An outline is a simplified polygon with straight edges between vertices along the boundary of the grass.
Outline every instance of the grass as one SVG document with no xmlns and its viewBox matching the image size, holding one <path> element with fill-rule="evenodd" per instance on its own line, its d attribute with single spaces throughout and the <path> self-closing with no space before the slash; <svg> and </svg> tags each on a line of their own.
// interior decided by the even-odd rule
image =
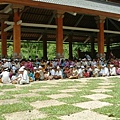
<svg viewBox="0 0 120 120">
<path fill-rule="evenodd" d="M 103 99 L 100 101 L 103 101 L 111 103 L 114 105 L 120 104 L 120 79 L 118 78 L 116 78 L 112 79 L 114 78 L 110 79 L 116 83 L 113 88 L 110 89 L 113 91 L 107 92 L 104 93 L 112 96 L 114 97 L 110 98 Z"/>
<path fill-rule="evenodd" d="M 98 113 L 104 114 L 110 117 L 120 118 L 120 104 L 119 106 L 115 105 L 111 105 L 113 106 L 108 106 L 100 108 L 101 109 L 97 109 L 93 110 L 96 112 L 100 112 Z"/>
<path fill-rule="evenodd" d="M 34 119 L 37 120 L 61 120 L 56 117 L 52 116 L 50 116 L 46 117 L 48 118 L 38 119 Z"/>
<path fill-rule="evenodd" d="M 81 91 L 76 91 L 70 92 L 68 93 L 74 96 L 72 97 L 68 97 L 56 99 L 59 101 L 66 103 L 67 104 L 56 106 L 52 106 L 38 109 L 41 111 L 46 114 L 47 114 L 47 117 L 42 119 L 35 119 L 38 120 L 59 120 L 58 116 L 68 115 L 68 116 L 74 113 L 80 112 L 84 109 L 77 107 L 73 106 L 72 104 L 89 101 L 91 101 L 91 99 L 83 97 L 82 96 L 94 94 L 96 93 L 90 91 L 90 90 L 97 89 L 99 85 L 98 83 L 101 83 L 105 80 L 99 79 L 92 79 L 85 82 L 88 84 L 85 84 L 77 80 L 73 80 L 61 82 L 58 81 L 58 84 L 53 85 L 46 82 L 35 82 L 28 86 L 27 85 L 23 87 L 21 86 L 19 90 L 15 89 L 14 91 L 3 91 L 6 89 L 12 89 L 16 88 L 16 85 L 4 85 L 0 86 L 0 92 L 1 90 L 4 94 L 5 95 L 0 95 L 0 100 L 5 101 L 3 100 L 10 99 L 14 99 L 15 97 L 12 95 L 17 95 L 22 94 L 33 93 L 29 90 L 39 89 L 43 88 L 42 89 L 46 88 L 49 90 L 43 91 L 34 92 L 40 95 L 31 97 L 30 96 L 24 97 L 18 97 L 15 99 L 17 99 L 21 102 L 17 103 L 11 104 L 0 105 L 0 120 L 5 120 L 3 114 L 17 112 L 22 111 L 26 111 L 30 110 L 35 109 L 34 107 L 30 106 L 30 103 L 32 102 L 48 100 L 52 99 L 46 96 L 49 95 L 55 94 L 59 94 L 63 93 L 58 90 L 73 89 L 72 87 L 76 86 L 75 87 L 74 89 L 77 89 Z M 103 101 L 108 102 L 112 104 L 112 106 L 107 106 L 97 109 L 93 110 L 96 112 L 107 115 L 110 117 L 112 117 L 112 116 L 117 119 L 116 120 L 120 118 L 120 78 L 111 78 L 108 80 L 115 83 L 113 88 L 108 88 L 112 90 L 113 91 L 103 93 L 106 94 L 113 96 L 113 97 L 100 100 L 101 101 Z"/>
<path fill-rule="evenodd" d="M 4 120 L 6 119 L 2 116 L 0 116 L 0 120 Z"/>
<path fill-rule="evenodd" d="M 40 96 L 36 96 L 30 97 L 21 97 L 18 99 L 24 102 L 29 102 L 27 103 L 38 101 L 49 100 L 51 99 L 44 95 Z"/>
<path fill-rule="evenodd" d="M 9 91 L 4 92 L 5 94 L 10 95 L 20 94 L 24 94 L 29 93 L 29 91 L 25 89 L 21 89 L 21 90 Z"/>
<path fill-rule="evenodd" d="M 32 84 L 30 85 L 32 86 L 27 86 L 22 88 L 22 89 L 27 90 L 38 89 L 43 87 L 44 86 L 50 85 L 49 86 L 51 85 L 47 83 L 34 83 Z M 53 86 L 52 84 L 51 87 Z"/>
<path fill-rule="evenodd" d="M 120 79 L 118 78 L 110 78 L 109 80 L 115 83 L 113 88 L 110 89 L 113 91 L 109 92 L 106 92 L 104 93 L 112 96 L 114 97 L 103 99 L 100 101 L 107 102 L 108 102 L 112 104 L 112 106 L 108 106 L 97 109 L 95 109 L 95 111 L 100 113 L 103 114 L 110 116 L 112 116 L 116 118 L 116 119 L 117 120 L 117 118 L 120 118 Z"/>
<path fill-rule="evenodd" d="M 56 106 L 52 106 L 44 108 L 40 108 L 40 111 L 44 112 L 51 116 L 55 116 L 53 115 L 57 116 L 68 115 L 78 112 L 80 112 L 84 109 L 81 109 L 81 108 L 70 105 L 64 104 L 65 105 Z"/>
<path fill-rule="evenodd" d="M 11 95 L 9 95 L 5 94 L 7 95 L 3 94 L 5 95 L 0 95 L 0 100 L 11 99 L 16 98 Z"/>
<path fill-rule="evenodd" d="M 19 111 L 32 110 L 33 108 L 33 107 L 26 103 L 16 103 L 12 104 L 0 105 L 0 115 L 8 113 L 18 112 Z"/>
<path fill-rule="evenodd" d="M 92 99 L 85 98 L 78 95 L 76 95 L 72 97 L 60 98 L 56 100 L 58 100 L 65 103 L 69 104 L 73 104 L 77 103 L 90 101 Z"/>
<path fill-rule="evenodd" d="M 2 85 L 1 87 L 0 85 L 0 90 L 6 89 L 10 89 L 17 88 L 13 85 Z"/>
<path fill-rule="evenodd" d="M 43 91 L 37 92 L 35 92 L 41 95 L 49 95 L 56 94 L 60 94 L 60 92 L 56 90 L 52 89 L 54 90 Z"/>
</svg>

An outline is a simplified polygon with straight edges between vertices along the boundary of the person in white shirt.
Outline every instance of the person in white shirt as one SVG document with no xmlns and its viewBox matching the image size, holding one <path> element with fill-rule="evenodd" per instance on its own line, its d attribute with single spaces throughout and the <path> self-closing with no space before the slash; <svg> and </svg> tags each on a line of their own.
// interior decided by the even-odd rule
<svg viewBox="0 0 120 120">
<path fill-rule="evenodd" d="M 55 70 L 52 66 L 52 68 L 50 68 L 50 73 L 53 77 L 55 74 Z"/>
<path fill-rule="evenodd" d="M 115 76 L 116 74 L 116 68 L 112 63 L 110 66 L 110 74 L 111 76 Z"/>
<path fill-rule="evenodd" d="M 28 71 L 24 69 L 23 74 L 23 79 L 20 80 L 20 84 L 29 84 L 29 80 Z"/>
<path fill-rule="evenodd" d="M 109 76 L 109 70 L 107 66 L 105 64 L 104 67 L 105 65 L 104 70 L 104 76 Z"/>
<path fill-rule="evenodd" d="M 83 76 L 83 72 L 81 67 L 79 65 L 78 68 L 78 78 L 82 78 Z"/>
<path fill-rule="evenodd" d="M 63 75 L 60 67 L 58 65 L 56 69 L 55 67 L 55 72 L 54 79 L 63 79 Z"/>
<path fill-rule="evenodd" d="M 3 61 L 3 68 L 9 68 L 9 64 L 7 60 L 7 59 L 4 58 Z"/>
<path fill-rule="evenodd" d="M 29 78 L 27 70 L 25 70 L 22 66 L 19 70 L 18 80 L 17 78 L 17 80 L 20 85 L 25 84 L 29 84 Z"/>
<path fill-rule="evenodd" d="M 107 65 L 102 65 L 102 67 L 100 71 L 100 76 L 106 77 L 104 76 L 109 76 L 109 69 L 105 66 Z"/>
<path fill-rule="evenodd" d="M 73 79 L 78 79 L 78 71 L 76 67 L 77 66 L 74 66 L 72 71 L 72 75 L 68 78 Z"/>
<path fill-rule="evenodd" d="M 99 76 L 104 76 L 104 67 L 106 66 L 102 65 L 99 73 Z"/>
<path fill-rule="evenodd" d="M 100 71 L 97 66 L 98 65 L 94 65 L 93 72 L 93 77 L 98 77 L 99 75 L 99 71 Z"/>
<path fill-rule="evenodd" d="M 11 83 L 10 76 L 10 72 L 9 74 L 8 68 L 5 68 L 3 72 L 0 74 L 1 78 L 1 82 L 5 84 Z"/>
</svg>

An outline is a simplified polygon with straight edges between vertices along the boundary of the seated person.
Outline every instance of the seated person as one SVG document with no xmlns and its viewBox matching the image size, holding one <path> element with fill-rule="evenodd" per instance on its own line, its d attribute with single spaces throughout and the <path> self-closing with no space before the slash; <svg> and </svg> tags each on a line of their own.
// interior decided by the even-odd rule
<svg viewBox="0 0 120 120">
<path fill-rule="evenodd" d="M 48 70 L 49 69 L 45 69 L 44 74 L 44 79 L 47 80 L 52 80 L 53 78 L 53 77 Z"/>
<path fill-rule="evenodd" d="M 88 71 L 87 70 L 86 68 L 83 73 L 83 77 L 85 78 L 90 77 L 90 75 Z"/>
<path fill-rule="evenodd" d="M 63 73 L 64 74 L 64 78 L 69 78 L 72 74 L 72 67 L 70 68 L 67 66 L 66 66 Z"/>
<path fill-rule="evenodd" d="M 77 66 L 74 66 L 72 71 L 72 75 L 68 78 L 73 79 L 77 79 L 78 77 L 78 71 L 76 67 Z"/>
<path fill-rule="evenodd" d="M 23 75 L 21 81 L 20 79 L 20 84 L 29 84 L 29 79 L 28 72 L 25 68 L 23 71 Z"/>
<path fill-rule="evenodd" d="M 0 75 L 1 77 L 1 82 L 5 84 L 7 84 L 11 82 L 10 78 L 10 74 L 8 68 L 4 68 L 4 69 Z"/>
<path fill-rule="evenodd" d="M 115 76 L 116 74 L 116 68 L 112 63 L 110 66 L 110 74 L 111 76 Z"/>
<path fill-rule="evenodd" d="M 55 67 L 55 74 L 53 78 L 56 79 L 63 79 L 63 77 L 61 69 L 58 65 L 56 69 Z"/>
<path fill-rule="evenodd" d="M 28 74 L 30 82 L 31 82 L 35 81 L 35 77 L 33 72 L 29 69 L 28 70 Z"/>
<path fill-rule="evenodd" d="M 94 65 L 93 72 L 93 77 L 98 77 L 99 75 L 99 71 L 100 71 L 97 66 L 98 65 Z"/>
<path fill-rule="evenodd" d="M 38 71 L 36 71 L 40 74 L 40 78 L 38 79 L 43 80 L 44 80 L 44 72 L 42 71 L 44 71 L 42 66 L 39 66 Z"/>
</svg>

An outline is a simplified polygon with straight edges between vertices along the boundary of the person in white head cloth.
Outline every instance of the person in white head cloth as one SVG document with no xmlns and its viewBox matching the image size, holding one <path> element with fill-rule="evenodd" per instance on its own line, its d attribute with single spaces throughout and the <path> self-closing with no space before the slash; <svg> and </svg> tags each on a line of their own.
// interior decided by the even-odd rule
<svg viewBox="0 0 120 120">
<path fill-rule="evenodd" d="M 0 74 L 1 78 L 1 82 L 5 84 L 7 84 L 11 82 L 10 77 L 9 78 L 10 74 L 8 70 L 8 68 L 5 68 L 3 72 Z"/>
<path fill-rule="evenodd" d="M 112 64 L 110 64 L 110 74 L 111 76 L 115 76 L 116 74 L 116 67 Z"/>
<path fill-rule="evenodd" d="M 109 76 L 109 70 L 107 66 L 105 64 L 104 66 L 104 76 Z"/>
<path fill-rule="evenodd" d="M 29 84 L 29 78 L 27 70 L 23 69 L 26 67 L 22 66 L 19 70 L 21 72 L 23 72 L 21 80 L 18 82 L 21 84 Z"/>
<path fill-rule="evenodd" d="M 14 76 L 14 74 L 11 79 L 13 85 L 14 84 L 20 84 L 20 81 L 23 80 L 23 75 L 24 69 L 22 68 L 21 67 L 18 71 L 18 76 Z"/>
</svg>

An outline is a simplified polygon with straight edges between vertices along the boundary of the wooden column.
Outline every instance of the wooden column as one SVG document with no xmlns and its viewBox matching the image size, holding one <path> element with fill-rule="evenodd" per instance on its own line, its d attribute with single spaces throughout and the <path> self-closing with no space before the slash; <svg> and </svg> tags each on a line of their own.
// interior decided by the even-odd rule
<svg viewBox="0 0 120 120">
<path fill-rule="evenodd" d="M 94 42 L 95 42 L 94 37 L 91 37 L 91 54 L 92 58 L 95 58 L 95 53 Z"/>
<path fill-rule="evenodd" d="M 70 35 L 68 39 L 69 39 L 69 59 L 72 60 L 73 59 L 72 46 L 72 35 Z"/>
<path fill-rule="evenodd" d="M 42 38 L 43 40 L 43 59 L 47 60 L 47 35 L 45 33 Z"/>
<path fill-rule="evenodd" d="M 60 12 L 58 12 L 56 16 L 57 32 L 56 39 L 56 58 L 64 58 L 63 47 L 63 14 Z"/>
<path fill-rule="evenodd" d="M 106 56 L 108 60 L 110 56 L 110 39 L 108 38 L 107 37 L 106 42 L 107 46 L 106 44 L 107 50 L 107 54 L 106 55 L 108 56 Z"/>
<path fill-rule="evenodd" d="M 98 17 L 97 16 L 97 20 L 96 18 L 99 30 L 98 37 L 98 57 L 105 57 L 104 50 L 104 27 L 105 17 L 100 17 L 102 16 Z"/>
<path fill-rule="evenodd" d="M 1 43 L 2 47 L 1 45 L 2 51 L 2 57 L 5 58 L 7 57 L 7 32 L 4 31 L 4 30 L 7 26 L 8 25 L 4 23 L 4 19 L 2 20 L 1 21 L 1 39 L 2 45 Z"/>
<path fill-rule="evenodd" d="M 13 39 L 14 41 L 13 42 L 14 46 L 13 53 L 14 51 L 13 56 L 15 58 L 20 58 L 21 56 L 21 25 L 16 23 L 19 21 L 20 21 L 20 19 L 19 8 L 15 8 L 14 11 L 14 20 L 13 33 Z"/>
</svg>

